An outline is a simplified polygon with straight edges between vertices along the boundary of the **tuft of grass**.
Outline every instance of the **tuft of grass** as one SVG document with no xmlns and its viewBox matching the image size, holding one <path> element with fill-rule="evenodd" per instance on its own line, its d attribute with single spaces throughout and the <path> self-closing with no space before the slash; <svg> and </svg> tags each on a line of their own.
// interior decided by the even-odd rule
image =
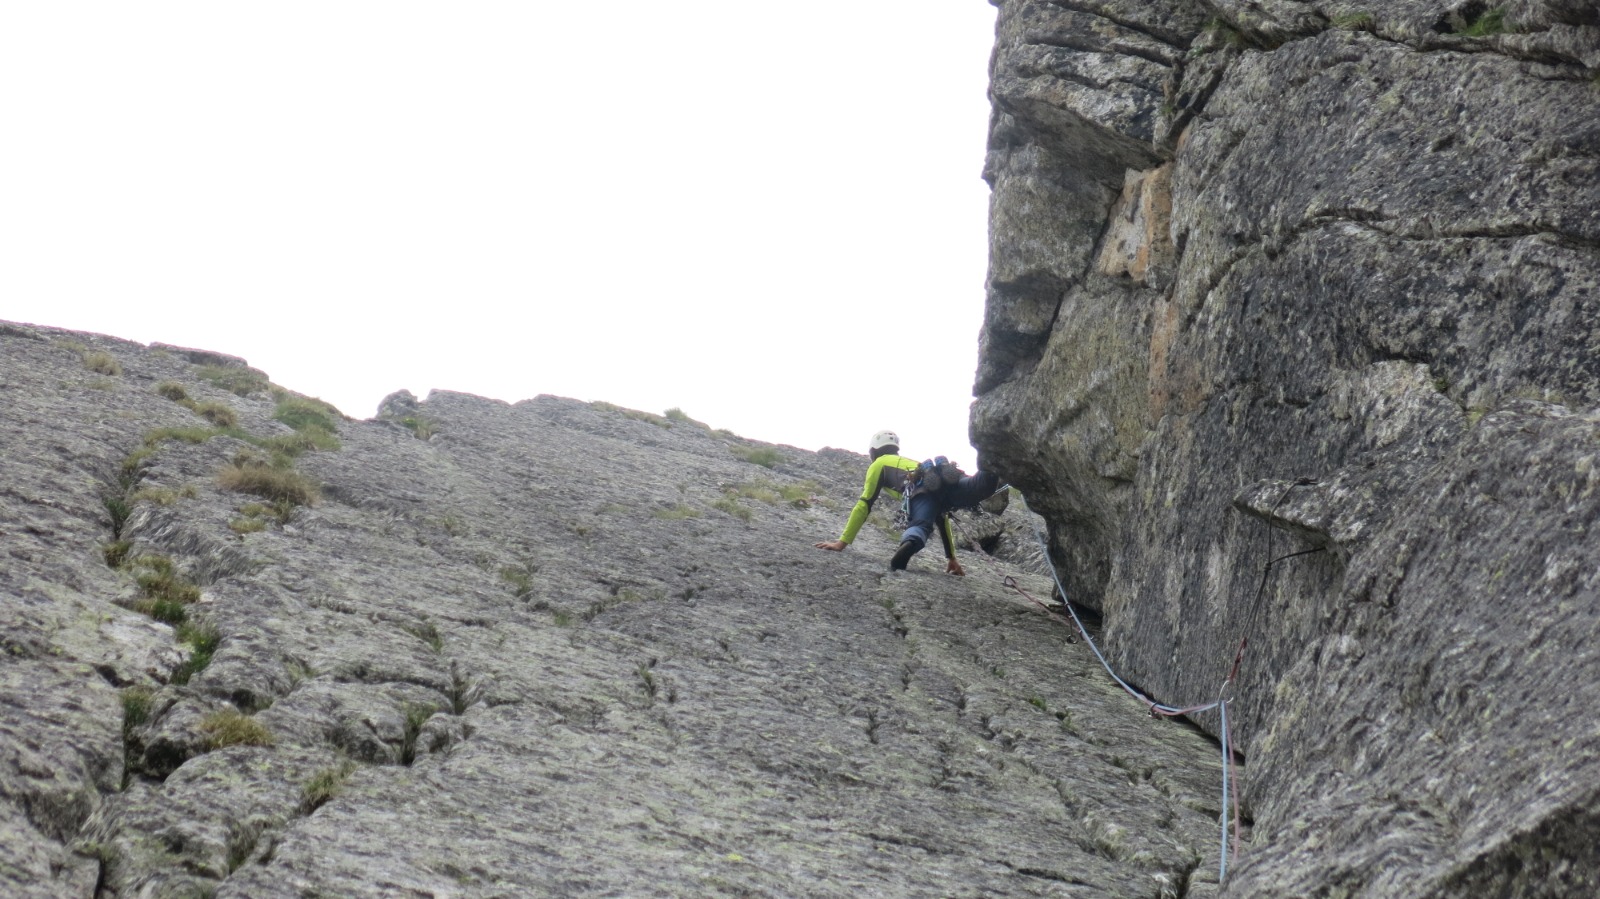
<svg viewBox="0 0 1600 899">
<path fill-rule="evenodd" d="M 135 684 L 120 691 L 123 714 L 121 733 L 123 744 L 123 788 L 127 787 L 133 775 L 143 767 L 140 757 L 142 753 L 140 742 L 135 736 L 135 731 L 149 721 L 154 703 L 155 692 L 152 688 Z"/>
<path fill-rule="evenodd" d="M 810 480 L 798 483 L 780 485 L 776 488 L 781 498 L 792 506 L 801 507 L 808 506 L 814 498 L 819 489 L 816 483 Z"/>
<path fill-rule="evenodd" d="M 127 498 L 122 496 L 107 496 L 103 498 L 103 503 L 111 519 L 113 538 L 120 539 L 123 528 L 132 510 L 131 505 Z"/>
<path fill-rule="evenodd" d="M 752 518 L 751 511 L 738 503 L 734 496 L 728 495 L 712 503 L 713 508 L 737 518 L 748 523 Z"/>
<path fill-rule="evenodd" d="M 145 433 L 144 440 L 145 447 L 153 449 L 165 441 L 175 441 L 192 444 L 201 444 L 218 435 L 219 431 L 213 428 L 196 426 L 192 427 L 168 427 L 153 429 Z"/>
<path fill-rule="evenodd" d="M 736 446 L 731 448 L 734 455 L 744 461 L 771 469 L 784 462 L 784 458 L 777 450 L 770 447 L 750 447 Z"/>
<path fill-rule="evenodd" d="M 186 389 L 181 383 L 173 381 L 164 381 L 157 384 L 154 389 L 158 395 L 175 402 L 180 402 L 189 398 Z"/>
<path fill-rule="evenodd" d="M 511 587 L 514 597 L 520 600 L 526 600 L 534 593 L 534 582 L 533 575 L 539 571 L 539 565 L 532 563 L 525 563 L 518 566 L 504 566 L 499 571 L 500 579 Z"/>
<path fill-rule="evenodd" d="M 674 407 L 665 411 L 664 415 L 667 420 L 671 422 L 687 424 L 706 430 L 710 430 L 709 425 L 694 419 L 684 412 L 681 408 Z"/>
<path fill-rule="evenodd" d="M 270 746 L 274 742 L 271 732 L 257 720 L 235 709 L 227 709 L 204 716 L 198 727 L 206 737 L 205 744 L 210 751 L 236 745 L 253 746 Z"/>
<path fill-rule="evenodd" d="M 701 516 L 701 512 L 697 509 L 679 504 L 667 509 L 655 509 L 652 514 L 658 518 L 669 520 L 679 520 L 691 518 L 697 518 Z"/>
<path fill-rule="evenodd" d="M 158 621 L 175 626 L 183 624 L 187 619 L 187 609 L 186 604 L 173 600 L 146 597 L 134 602 L 131 606 L 132 610 Z"/>
<path fill-rule="evenodd" d="M 1464 36 L 1477 38 L 1493 36 L 1509 31 L 1504 21 L 1505 15 L 1505 8 L 1495 7 L 1486 10 L 1475 19 L 1468 23 L 1460 33 Z"/>
<path fill-rule="evenodd" d="M 288 434 L 280 434 L 266 439 L 252 438 L 248 442 L 275 454 L 280 454 L 289 458 L 296 458 L 306 452 L 313 451 L 335 451 L 341 448 L 341 443 L 334 434 L 316 426 L 308 426 Z"/>
<path fill-rule="evenodd" d="M 220 428 L 234 428 L 238 422 L 238 418 L 234 409 L 225 403 L 218 401 L 205 401 L 194 403 L 188 407 L 194 412 Z"/>
<path fill-rule="evenodd" d="M 241 534 L 258 532 L 266 529 L 267 525 L 265 519 L 269 514 L 279 518 L 281 522 L 287 520 L 282 516 L 276 514 L 273 508 L 261 503 L 245 503 L 238 509 L 240 517 L 233 520 L 230 524 L 230 528 L 236 533 Z"/>
<path fill-rule="evenodd" d="M 219 471 L 218 482 L 223 489 L 259 496 L 272 501 L 288 503 L 292 506 L 314 505 L 320 497 L 320 490 L 313 481 L 291 468 L 274 467 L 255 460 L 238 460 Z"/>
<path fill-rule="evenodd" d="M 408 632 L 423 642 L 436 654 L 442 652 L 443 644 L 443 639 L 436 625 L 433 621 L 425 619 L 419 623 L 402 627 Z"/>
<path fill-rule="evenodd" d="M 337 420 L 341 415 L 333 406 L 318 399 L 285 394 L 277 403 L 274 414 L 275 419 L 296 431 L 304 431 L 313 427 L 331 435 L 337 432 Z"/>
<path fill-rule="evenodd" d="M 120 465 L 118 473 L 118 484 L 125 490 L 130 489 L 142 478 L 145 462 L 155 453 L 153 448 L 146 446 L 133 451 Z M 112 501 L 107 499 L 108 504 Z"/>
<path fill-rule="evenodd" d="M 301 814 L 308 815 L 337 796 L 345 782 L 356 767 L 353 762 L 346 760 L 340 765 L 320 770 L 302 785 L 300 810 Z"/>
<path fill-rule="evenodd" d="M 242 397 L 247 397 L 266 391 L 270 385 L 267 379 L 259 372 L 252 369 L 230 366 L 204 365 L 195 370 L 198 377 L 223 389 Z"/>
<path fill-rule="evenodd" d="M 400 764 L 408 766 L 414 762 L 416 753 L 416 743 L 423 726 L 437 711 L 429 705 L 407 703 L 404 707 L 405 727 L 400 758 Z"/>
<path fill-rule="evenodd" d="M 590 405 L 599 411 L 614 412 L 631 419 L 646 422 L 660 427 L 671 428 L 673 423 L 665 417 L 646 412 L 624 408 L 608 402 L 596 401 Z"/>
<path fill-rule="evenodd" d="M 83 362 L 86 368 L 96 373 L 108 376 L 120 376 L 122 372 L 122 367 L 116 358 L 107 353 L 97 351 L 86 353 L 83 357 Z"/>
<path fill-rule="evenodd" d="M 194 675 L 202 671 L 209 665 L 216 650 L 220 644 L 220 634 L 213 625 L 206 622 L 195 622 L 187 621 L 178 625 L 177 636 L 179 642 L 188 644 L 191 649 L 189 658 L 172 673 L 171 682 L 175 684 L 187 684 Z"/>
<path fill-rule="evenodd" d="M 122 725 L 124 734 L 148 722 L 153 704 L 154 692 L 150 687 L 135 684 L 120 691 L 124 716 Z"/>
<path fill-rule="evenodd" d="M 141 488 L 133 493 L 127 500 L 131 503 L 147 502 L 160 506 L 169 506 L 181 499 L 193 499 L 199 494 L 192 484 L 179 489 L 156 487 Z"/>
<path fill-rule="evenodd" d="M 416 438 L 426 440 L 438 432 L 437 426 L 431 420 L 419 415 L 420 416 L 410 416 L 400 419 L 399 423 L 411 431 Z"/>
<path fill-rule="evenodd" d="M 731 489 L 739 496 L 773 505 L 781 501 L 782 497 L 772 484 L 762 482 L 741 484 Z"/>
<path fill-rule="evenodd" d="M 130 541 L 118 539 L 104 545 L 102 549 L 103 558 L 107 566 L 114 569 L 121 568 L 126 561 L 132 545 Z"/>
<path fill-rule="evenodd" d="M 185 579 L 178 571 L 170 558 L 158 555 L 145 555 L 134 560 L 135 580 L 145 597 L 152 600 L 163 601 L 179 605 L 189 605 L 199 600 L 201 593 L 199 587 Z"/>
</svg>

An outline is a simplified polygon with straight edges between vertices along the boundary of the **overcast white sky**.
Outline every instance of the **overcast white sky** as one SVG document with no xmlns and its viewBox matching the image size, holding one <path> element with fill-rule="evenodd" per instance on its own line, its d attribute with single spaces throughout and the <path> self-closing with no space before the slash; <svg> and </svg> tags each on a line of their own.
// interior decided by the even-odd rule
<svg viewBox="0 0 1600 899">
<path fill-rule="evenodd" d="M 748 437 L 814 449 L 831 444 L 863 452 L 872 431 L 897 428 L 909 453 L 975 461 L 966 439 L 986 262 L 986 74 L 995 10 L 983 0 L 814 0 L 800 5 L 728 0 L 553 2 L 152 2 L 5 3 L 0 25 L 0 318 L 239 354 L 281 384 L 364 419 L 390 391 L 452 389 L 513 401 L 547 392 L 661 413 L 669 407 Z"/>
</svg>

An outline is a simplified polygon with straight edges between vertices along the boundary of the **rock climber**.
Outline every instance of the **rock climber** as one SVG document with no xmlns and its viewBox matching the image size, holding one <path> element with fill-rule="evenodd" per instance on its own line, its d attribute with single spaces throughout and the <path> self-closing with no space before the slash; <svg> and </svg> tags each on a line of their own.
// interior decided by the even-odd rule
<svg viewBox="0 0 1600 899">
<path fill-rule="evenodd" d="M 955 556 L 955 548 L 948 515 L 954 509 L 973 507 L 996 491 L 1000 480 L 995 474 L 981 471 L 936 488 L 919 490 L 911 481 L 919 463 L 899 454 L 899 439 L 895 431 L 883 430 L 873 435 L 869 449 L 870 463 L 861 495 L 854 507 L 839 540 L 815 543 L 816 548 L 840 552 L 853 542 L 879 494 L 885 491 L 898 500 L 909 489 L 908 513 L 909 523 L 902 536 L 900 545 L 890 562 L 890 570 L 904 570 L 912 556 L 922 549 L 937 526 L 945 548 L 947 573 L 960 576 L 965 573 Z"/>
</svg>

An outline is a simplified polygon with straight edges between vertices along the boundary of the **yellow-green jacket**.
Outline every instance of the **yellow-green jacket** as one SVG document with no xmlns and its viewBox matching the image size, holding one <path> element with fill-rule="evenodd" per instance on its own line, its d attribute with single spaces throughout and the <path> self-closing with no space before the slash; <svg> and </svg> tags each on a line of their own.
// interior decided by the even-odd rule
<svg viewBox="0 0 1600 899">
<path fill-rule="evenodd" d="M 872 461 L 868 469 L 862 493 L 851 513 L 844 530 L 839 539 L 847 545 L 853 542 L 870 513 L 873 504 L 881 492 L 886 492 L 896 500 L 900 500 L 904 491 L 908 472 L 916 470 L 918 461 L 895 454 L 886 454 Z M 941 515 L 938 521 L 938 528 L 946 553 L 946 558 L 955 558 L 954 542 L 947 514 Z"/>
</svg>

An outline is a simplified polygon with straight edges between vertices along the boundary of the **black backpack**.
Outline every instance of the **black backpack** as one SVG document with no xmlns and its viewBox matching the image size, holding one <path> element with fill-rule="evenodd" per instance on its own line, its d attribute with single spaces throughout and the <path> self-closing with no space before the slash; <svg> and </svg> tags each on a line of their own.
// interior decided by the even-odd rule
<svg viewBox="0 0 1600 899">
<path fill-rule="evenodd" d="M 958 466 L 943 456 L 938 456 L 932 459 L 921 462 L 916 469 L 909 472 L 907 478 L 908 489 L 906 493 L 908 497 L 915 494 L 940 490 L 948 486 L 954 486 L 966 475 Z"/>
</svg>

